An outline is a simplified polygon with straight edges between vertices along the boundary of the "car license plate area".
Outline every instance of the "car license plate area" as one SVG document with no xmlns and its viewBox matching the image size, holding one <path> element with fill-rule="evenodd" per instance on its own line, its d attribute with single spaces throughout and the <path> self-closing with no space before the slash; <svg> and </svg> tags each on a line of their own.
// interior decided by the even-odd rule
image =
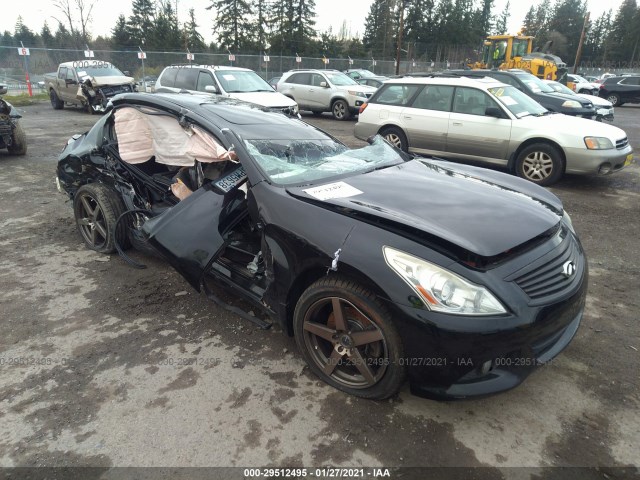
<svg viewBox="0 0 640 480">
<path fill-rule="evenodd" d="M 631 164 L 633 161 L 633 154 L 628 154 L 625 161 L 624 165 L 625 167 L 631 165 Z"/>
</svg>

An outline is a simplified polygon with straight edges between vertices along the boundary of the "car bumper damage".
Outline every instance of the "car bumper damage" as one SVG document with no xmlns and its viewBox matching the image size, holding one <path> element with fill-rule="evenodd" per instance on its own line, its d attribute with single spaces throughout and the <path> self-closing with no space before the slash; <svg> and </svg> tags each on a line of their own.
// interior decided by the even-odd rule
<svg viewBox="0 0 640 480">
<path fill-rule="evenodd" d="M 78 87 L 76 97 L 83 105 L 88 106 L 95 112 L 102 112 L 106 111 L 108 100 L 116 95 L 123 93 L 130 93 L 136 91 L 135 85 L 131 82 L 120 84 L 108 83 L 102 83 L 94 77 L 85 77 Z"/>
</svg>

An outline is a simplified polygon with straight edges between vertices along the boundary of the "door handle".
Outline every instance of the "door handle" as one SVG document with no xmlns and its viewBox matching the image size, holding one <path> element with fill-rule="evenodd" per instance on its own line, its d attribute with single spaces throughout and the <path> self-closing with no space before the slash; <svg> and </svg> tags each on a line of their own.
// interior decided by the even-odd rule
<svg viewBox="0 0 640 480">
<path fill-rule="evenodd" d="M 408 120 L 411 120 L 412 118 L 412 117 L 408 115 L 404 115 L 403 117 Z"/>
<path fill-rule="evenodd" d="M 462 122 L 455 122 L 455 121 L 451 123 L 455 126 L 462 126 Z"/>
</svg>

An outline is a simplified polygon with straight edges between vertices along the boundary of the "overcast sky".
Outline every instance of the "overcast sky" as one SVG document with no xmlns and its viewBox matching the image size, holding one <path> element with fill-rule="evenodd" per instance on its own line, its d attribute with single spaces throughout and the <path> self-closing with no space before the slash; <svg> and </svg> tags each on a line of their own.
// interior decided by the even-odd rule
<svg viewBox="0 0 640 480">
<path fill-rule="evenodd" d="M 316 28 L 323 32 L 331 27 L 336 34 L 345 20 L 353 35 L 364 33 L 364 22 L 370 6 L 373 0 L 316 0 Z M 14 0 L 3 0 L 0 9 L 0 31 L 8 30 L 13 32 L 17 17 L 21 15 L 25 24 L 33 30 L 39 31 L 46 20 L 54 32 L 58 22 L 53 17 L 62 18 L 50 0 L 28 0 L 21 2 Z M 90 28 L 93 35 L 107 35 L 121 13 L 128 17 L 131 13 L 131 0 L 96 0 Z M 212 30 L 215 13 L 204 8 L 212 2 L 208 0 L 177 0 L 179 20 L 185 22 L 189 8 L 194 8 L 200 32 L 208 43 L 213 40 Z M 511 15 L 509 25 L 509 33 L 517 33 L 526 14 L 531 4 L 537 4 L 540 0 L 525 1 L 521 0 L 511 0 Z M 605 10 L 612 9 L 616 12 L 623 0 L 588 0 L 592 19 L 599 17 Z M 494 13 L 500 13 L 505 7 L 507 0 L 495 0 Z"/>
</svg>

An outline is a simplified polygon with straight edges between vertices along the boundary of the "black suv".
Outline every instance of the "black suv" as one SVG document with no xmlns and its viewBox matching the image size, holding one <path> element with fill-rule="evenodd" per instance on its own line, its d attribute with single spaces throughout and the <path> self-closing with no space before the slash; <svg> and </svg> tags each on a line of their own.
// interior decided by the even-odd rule
<svg viewBox="0 0 640 480">
<path fill-rule="evenodd" d="M 616 107 L 621 106 L 625 103 L 640 103 L 640 75 L 626 75 L 624 76 L 618 76 L 607 78 L 600 86 L 599 96 L 609 101 Z"/>
<path fill-rule="evenodd" d="M 557 112 L 567 115 L 593 119 L 596 117 L 596 109 L 591 101 L 566 94 L 559 93 L 554 90 L 548 85 L 533 75 L 523 70 L 517 69 L 510 69 L 505 71 L 497 70 L 455 70 L 451 72 L 461 75 L 476 77 L 481 77 L 488 76 L 502 82 L 513 86 L 535 100 L 549 111 Z"/>
</svg>

